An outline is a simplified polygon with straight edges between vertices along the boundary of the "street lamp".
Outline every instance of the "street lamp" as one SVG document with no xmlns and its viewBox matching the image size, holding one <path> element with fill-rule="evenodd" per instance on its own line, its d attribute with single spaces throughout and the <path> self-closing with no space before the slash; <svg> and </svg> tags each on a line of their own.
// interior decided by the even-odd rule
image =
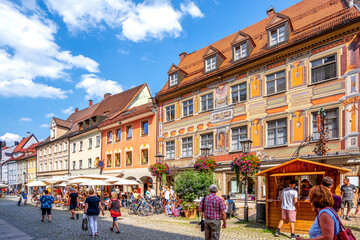
<svg viewBox="0 0 360 240">
<path fill-rule="evenodd" d="M 162 163 L 165 156 L 161 154 L 157 154 L 156 156 L 155 154 L 156 162 Z M 160 181 L 159 186 L 161 192 L 162 186 L 162 176 L 160 176 Z M 156 189 L 157 194 L 158 196 L 158 189 Z"/>
<path fill-rule="evenodd" d="M 245 197 L 244 214 L 244 219 L 247 223 L 248 221 L 248 185 L 248 174 L 246 170 L 245 173 Z M 247 138 L 245 139 L 240 140 L 241 145 L 243 153 L 245 154 L 249 154 L 251 152 L 251 148 L 252 142 L 250 139 Z"/>
<path fill-rule="evenodd" d="M 201 147 L 200 149 L 202 157 L 208 157 L 209 156 L 210 148 L 206 147 Z"/>
</svg>

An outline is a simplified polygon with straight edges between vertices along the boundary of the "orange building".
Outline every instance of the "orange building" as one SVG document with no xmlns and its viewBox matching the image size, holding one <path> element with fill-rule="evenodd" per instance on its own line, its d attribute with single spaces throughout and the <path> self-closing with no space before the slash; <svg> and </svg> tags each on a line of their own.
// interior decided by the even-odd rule
<svg viewBox="0 0 360 240">
<path fill-rule="evenodd" d="M 152 178 L 147 168 L 155 162 L 156 148 L 156 113 L 154 104 L 152 102 L 128 108 L 124 111 L 120 112 L 102 123 L 100 127 L 101 134 L 102 148 L 101 158 L 104 164 L 103 169 L 103 174 L 139 181 L 142 183 L 140 186 L 142 192 L 148 187 L 153 185 L 155 179 Z M 136 101 L 139 101 L 140 97 L 138 96 Z M 146 96 L 148 100 L 152 97 Z M 149 95 L 150 93 L 145 85 Z"/>
</svg>

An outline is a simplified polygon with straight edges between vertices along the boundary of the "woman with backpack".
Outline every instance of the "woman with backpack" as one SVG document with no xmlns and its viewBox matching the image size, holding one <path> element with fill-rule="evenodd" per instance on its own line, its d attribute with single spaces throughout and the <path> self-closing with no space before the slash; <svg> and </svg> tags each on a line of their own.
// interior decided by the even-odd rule
<svg viewBox="0 0 360 240">
<path fill-rule="evenodd" d="M 119 227 L 117 221 L 117 217 L 121 216 L 120 207 L 120 201 L 116 192 L 112 192 L 111 194 L 111 198 L 109 202 L 108 207 L 110 211 L 111 215 L 113 218 L 113 224 L 111 228 L 110 226 L 110 230 L 113 231 L 116 225 L 117 231 L 116 233 L 120 233 Z"/>
<path fill-rule="evenodd" d="M 345 228 L 344 227 L 341 222 L 339 217 L 336 212 L 333 208 L 334 202 L 331 192 L 325 187 L 321 185 L 313 187 L 310 191 L 309 198 L 314 210 L 317 214 L 313 224 L 309 231 L 310 239 L 323 240 L 333 240 L 334 236 L 338 236 L 339 233 L 344 234 L 348 234 L 352 235 L 349 229 L 344 229 L 341 233 L 341 228 Z M 305 240 L 301 237 L 296 237 L 296 240 Z M 348 238 L 351 239 L 356 239 L 354 238 Z"/>
</svg>

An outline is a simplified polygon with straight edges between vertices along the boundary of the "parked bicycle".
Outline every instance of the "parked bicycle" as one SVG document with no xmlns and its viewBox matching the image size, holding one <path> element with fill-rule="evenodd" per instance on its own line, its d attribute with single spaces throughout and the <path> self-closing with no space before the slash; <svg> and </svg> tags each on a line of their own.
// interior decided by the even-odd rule
<svg viewBox="0 0 360 240">
<path fill-rule="evenodd" d="M 34 195 L 32 195 L 31 199 L 31 203 L 36 204 L 38 203 L 39 199 L 35 193 Z"/>
<path fill-rule="evenodd" d="M 164 212 L 164 205 L 163 205 L 161 197 L 157 196 L 153 199 L 147 198 L 146 202 L 152 206 L 154 211 L 152 212 L 155 214 L 160 214 Z"/>
<path fill-rule="evenodd" d="M 141 198 L 129 204 L 128 213 L 131 215 L 147 216 L 152 214 L 154 211 L 153 207 L 149 204 L 148 204 L 144 198 Z"/>
</svg>

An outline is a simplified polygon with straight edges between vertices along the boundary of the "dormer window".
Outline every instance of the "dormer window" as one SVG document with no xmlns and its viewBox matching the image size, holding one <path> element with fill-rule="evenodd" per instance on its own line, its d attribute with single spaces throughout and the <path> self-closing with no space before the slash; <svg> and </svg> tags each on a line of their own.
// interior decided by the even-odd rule
<svg viewBox="0 0 360 240">
<path fill-rule="evenodd" d="M 247 43 L 245 43 L 240 45 L 234 46 L 234 60 L 236 61 L 242 58 L 248 57 L 247 56 Z"/>
<path fill-rule="evenodd" d="M 285 26 L 281 26 L 283 27 L 280 27 L 271 31 L 270 33 L 271 39 L 270 45 L 273 46 L 283 42 L 285 42 Z"/>
<path fill-rule="evenodd" d="M 206 72 L 208 72 L 212 70 L 216 69 L 216 56 L 213 57 L 205 60 L 206 66 Z"/>
<path fill-rule="evenodd" d="M 169 76 L 170 87 L 171 86 L 173 86 L 178 84 L 178 74 L 177 72 L 172 74 Z"/>
</svg>

